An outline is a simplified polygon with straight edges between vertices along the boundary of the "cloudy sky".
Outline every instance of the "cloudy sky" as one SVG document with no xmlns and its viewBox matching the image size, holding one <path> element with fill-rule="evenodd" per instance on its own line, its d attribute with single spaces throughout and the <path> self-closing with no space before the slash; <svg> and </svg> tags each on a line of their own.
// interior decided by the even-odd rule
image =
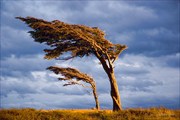
<svg viewBox="0 0 180 120">
<path fill-rule="evenodd" d="M 1 82 L 0 107 L 5 108 L 18 107 L 16 108 L 27 107 L 48 109 L 73 108 L 91 108 L 95 106 L 93 96 L 85 89 L 80 86 L 63 87 L 63 82 L 59 82 L 54 74 L 46 69 L 49 65 L 54 65 L 66 67 L 68 66 L 80 69 L 81 71 L 93 76 L 97 84 L 100 104 L 103 109 L 112 109 L 112 101 L 109 94 L 110 90 L 108 78 L 102 68 L 98 63 L 99 61 L 93 56 L 81 59 L 79 58 L 67 61 L 50 61 L 43 59 L 44 54 L 43 49 L 47 47 L 43 44 L 35 43 L 27 32 L 30 30 L 25 24 L 14 18 L 21 15 L 22 17 L 31 16 L 44 19 L 50 21 L 57 19 L 68 23 L 77 24 L 82 24 L 94 27 L 97 26 L 106 32 L 106 38 L 114 43 L 126 44 L 129 48 L 121 54 L 119 58 L 115 63 L 115 68 L 116 76 L 119 86 L 123 108 L 130 108 L 162 106 L 175 109 L 180 108 L 179 99 L 179 77 L 179 60 L 180 56 L 179 39 L 179 15 L 180 3 L 176 0 L 154 0 L 142 1 L 138 0 L 118 1 L 114 0 L 82 1 L 68 1 L 64 0 L 60 1 L 40 0 L 37 1 L 33 0 L 1 0 L 1 56 Z"/>
</svg>

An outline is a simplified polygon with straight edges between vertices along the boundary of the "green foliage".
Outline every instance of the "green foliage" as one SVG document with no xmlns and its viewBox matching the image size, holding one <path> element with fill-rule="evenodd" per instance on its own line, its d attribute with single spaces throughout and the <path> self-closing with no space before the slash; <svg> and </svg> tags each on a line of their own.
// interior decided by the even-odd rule
<svg viewBox="0 0 180 120">
<path fill-rule="evenodd" d="M 179 120 L 180 116 L 180 110 L 171 110 L 163 108 L 152 108 L 148 109 L 129 109 L 116 112 L 113 112 L 109 110 L 103 110 L 99 111 L 95 110 L 44 110 L 26 109 L 1 109 L 0 112 L 0 120 Z"/>
</svg>

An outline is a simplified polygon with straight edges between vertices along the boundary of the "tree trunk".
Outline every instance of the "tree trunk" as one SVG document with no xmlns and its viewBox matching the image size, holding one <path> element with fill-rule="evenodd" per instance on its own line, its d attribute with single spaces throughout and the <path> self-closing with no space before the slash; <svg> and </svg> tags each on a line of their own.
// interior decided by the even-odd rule
<svg viewBox="0 0 180 120">
<path fill-rule="evenodd" d="M 93 94 L 95 101 L 96 105 L 96 109 L 99 110 L 100 110 L 100 105 L 99 104 L 98 97 L 96 89 L 96 85 L 95 84 L 91 84 L 91 85 L 93 89 Z"/>
<path fill-rule="evenodd" d="M 108 75 L 110 81 L 111 89 L 111 95 L 113 102 L 113 111 L 117 111 L 122 110 L 122 107 L 120 97 L 118 86 L 114 73 L 114 70 L 112 73 L 111 71 Z"/>
<path fill-rule="evenodd" d="M 109 59 L 108 64 L 108 66 L 106 60 L 102 57 L 97 54 L 99 53 L 97 53 L 95 54 L 100 61 L 103 67 L 103 68 L 107 74 L 109 78 L 111 88 L 111 92 L 110 92 L 113 102 L 113 111 L 117 111 L 122 110 L 122 106 L 121 104 L 119 91 L 117 82 L 115 76 L 114 71 L 113 64 Z"/>
<path fill-rule="evenodd" d="M 111 92 L 110 92 L 113 102 L 113 111 L 117 111 L 122 110 L 121 100 L 120 99 L 120 95 L 117 82 L 115 76 L 114 71 L 111 63 L 110 65 L 109 63 L 110 67 L 109 69 L 107 66 L 108 65 L 103 63 L 105 62 L 102 62 L 103 67 L 109 78 L 111 88 Z"/>
</svg>

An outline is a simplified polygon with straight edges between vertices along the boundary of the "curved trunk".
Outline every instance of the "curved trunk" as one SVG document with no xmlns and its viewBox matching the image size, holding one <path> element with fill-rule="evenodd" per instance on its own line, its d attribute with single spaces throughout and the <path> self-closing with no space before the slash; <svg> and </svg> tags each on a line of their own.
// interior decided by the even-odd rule
<svg viewBox="0 0 180 120">
<path fill-rule="evenodd" d="M 93 90 L 93 94 L 95 101 L 96 105 L 96 109 L 99 110 L 100 110 L 100 105 L 99 104 L 98 97 L 96 89 L 96 85 L 95 84 L 91 84 Z"/>
<path fill-rule="evenodd" d="M 114 71 L 113 64 L 108 55 L 106 54 L 108 61 L 108 65 L 105 59 L 97 52 L 95 52 L 96 57 L 98 58 L 101 63 L 103 67 L 103 68 L 108 76 L 109 78 L 111 88 L 111 92 L 110 92 L 113 102 L 113 111 L 117 111 L 122 110 L 122 107 L 120 97 L 118 86 L 115 76 Z"/>
<path fill-rule="evenodd" d="M 113 102 L 113 111 L 117 111 L 122 110 L 122 107 L 120 97 L 118 86 L 116 79 L 114 74 L 113 65 L 110 61 L 109 63 L 109 67 L 107 64 L 105 60 L 106 59 L 101 58 L 103 57 L 98 57 L 98 58 L 100 61 L 103 67 L 103 68 L 107 74 L 109 78 L 111 88 L 111 92 L 110 92 Z"/>
<path fill-rule="evenodd" d="M 110 72 L 108 75 L 111 87 L 111 92 L 110 92 L 113 102 L 113 111 L 123 110 L 122 109 L 122 107 L 120 97 L 118 86 L 114 73 L 115 72 Z"/>
</svg>

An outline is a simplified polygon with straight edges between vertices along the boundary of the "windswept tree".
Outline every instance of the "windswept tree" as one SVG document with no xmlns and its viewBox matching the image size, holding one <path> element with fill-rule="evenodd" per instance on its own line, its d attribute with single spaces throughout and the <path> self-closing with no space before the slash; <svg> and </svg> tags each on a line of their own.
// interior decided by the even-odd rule
<svg viewBox="0 0 180 120">
<path fill-rule="evenodd" d="M 70 24 L 57 20 L 51 21 L 51 22 L 31 17 L 27 17 L 25 18 L 21 17 L 17 17 L 17 19 L 19 19 L 25 22 L 28 26 L 32 28 L 33 29 L 29 32 L 33 38 L 34 38 L 35 42 L 44 43 L 50 47 L 48 49 L 44 49 L 45 53 L 46 53 L 44 58 L 49 60 L 52 59 L 59 59 L 68 60 L 77 57 L 82 57 L 91 55 L 91 54 L 97 57 L 102 65 L 103 68 L 107 74 L 109 78 L 111 89 L 110 93 L 113 101 L 113 111 L 122 110 L 122 104 L 121 106 L 120 96 L 117 83 L 114 72 L 114 68 L 113 64 L 117 59 L 121 52 L 127 48 L 126 45 L 116 44 L 111 43 L 111 42 L 106 39 L 105 38 L 105 33 L 97 27 L 90 27 L 83 25 Z M 63 54 L 68 54 L 66 53 L 70 53 L 68 57 L 63 57 Z"/>
<path fill-rule="evenodd" d="M 99 104 L 97 92 L 96 88 L 96 84 L 92 77 L 91 77 L 86 74 L 81 72 L 76 69 L 68 67 L 69 68 L 62 68 L 55 66 L 51 66 L 46 69 L 53 71 L 56 74 L 60 74 L 63 76 L 58 78 L 60 80 L 67 81 L 69 82 L 65 84 L 62 86 L 75 85 L 82 85 L 80 86 L 91 88 L 93 92 L 93 94 L 95 101 L 96 105 L 96 109 L 98 110 L 100 109 L 100 105 Z M 82 80 L 84 82 L 90 84 L 90 86 L 84 85 L 86 84 L 81 83 Z"/>
</svg>

